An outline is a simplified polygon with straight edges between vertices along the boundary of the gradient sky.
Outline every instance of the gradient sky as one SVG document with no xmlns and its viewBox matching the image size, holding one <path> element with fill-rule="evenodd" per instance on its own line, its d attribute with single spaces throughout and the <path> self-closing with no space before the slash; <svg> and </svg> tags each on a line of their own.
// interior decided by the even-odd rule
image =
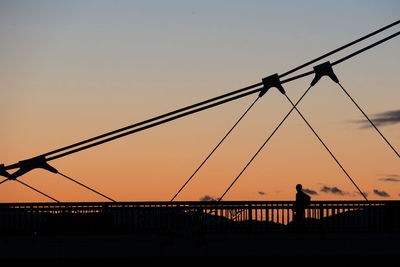
<svg viewBox="0 0 400 267">
<path fill-rule="evenodd" d="M 93 136 L 121 127 L 258 82 L 264 77 L 276 73 L 282 73 L 313 58 L 399 19 L 400 1 L 393 1 L 96 1 L 8 1 L 0 0 L 0 108 L 2 119 L 0 138 L 1 163 L 8 165 Z M 204 158 L 256 97 L 252 96 L 240 100 L 50 162 L 60 171 L 119 201 L 169 200 Z M 294 198 L 296 183 L 302 183 L 304 188 L 315 191 L 314 200 L 343 199 L 363 199 L 297 114 L 293 113 L 224 199 L 229 200 L 290 200 Z M 312 90 L 299 107 L 363 191 L 372 199 L 400 199 L 400 161 L 374 130 L 356 122 L 364 118 L 336 84 L 324 77 Z M 261 100 L 176 200 L 198 200 L 205 196 L 219 197 L 290 108 L 285 99 L 274 89 Z M 341 82 L 369 115 L 399 110 L 400 40 L 397 38 L 334 67 Z M 62 201 L 101 201 L 106 200 L 58 175 L 35 169 L 19 179 Z M 0 185 L 0 202 L 48 201 L 48 199 L 12 181 Z M 400 122 L 380 126 L 381 130 L 396 148 L 400 150 Z M 285 85 L 287 93 L 294 101 L 307 87 L 312 76 Z M 365 42 L 328 59 L 333 61 L 363 46 Z M 371 42 L 398 30 L 398 27 L 374 38 Z"/>
</svg>

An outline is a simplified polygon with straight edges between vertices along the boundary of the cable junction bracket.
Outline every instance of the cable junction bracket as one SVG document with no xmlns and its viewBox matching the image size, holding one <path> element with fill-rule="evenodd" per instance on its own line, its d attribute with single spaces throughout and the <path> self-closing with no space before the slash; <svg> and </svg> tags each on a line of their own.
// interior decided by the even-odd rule
<svg viewBox="0 0 400 267">
<path fill-rule="evenodd" d="M 10 180 L 15 180 L 19 177 L 32 170 L 38 168 L 44 169 L 53 173 L 58 173 L 57 169 L 56 169 L 48 164 L 45 157 L 43 156 L 40 156 L 21 161 L 19 161 L 17 165 L 18 165 L 19 169 L 7 177 Z"/>
<path fill-rule="evenodd" d="M 313 67 L 314 69 L 315 76 L 311 83 L 311 86 L 314 86 L 323 76 L 327 76 L 332 79 L 335 83 L 339 83 L 339 81 L 333 70 L 332 65 L 329 61 L 326 62 L 321 64 Z"/>
<path fill-rule="evenodd" d="M 279 76 L 276 72 L 276 74 L 271 75 L 262 79 L 263 88 L 261 90 L 259 94 L 259 97 L 262 97 L 269 89 L 274 87 L 278 89 L 282 94 L 284 94 L 286 93 L 283 87 L 279 78 Z"/>
</svg>

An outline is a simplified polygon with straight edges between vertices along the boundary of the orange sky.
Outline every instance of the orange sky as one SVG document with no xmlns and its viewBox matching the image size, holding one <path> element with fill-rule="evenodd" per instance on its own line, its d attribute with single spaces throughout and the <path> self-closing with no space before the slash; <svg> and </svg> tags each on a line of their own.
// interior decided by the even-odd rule
<svg viewBox="0 0 400 267">
<path fill-rule="evenodd" d="M 280 73 L 396 20 L 399 4 L 395 1 L 383 1 L 379 4 L 365 3 L 343 12 L 341 21 L 336 20 L 335 4 L 307 4 L 295 6 L 278 1 L 272 4 L 274 11 L 265 11 L 268 6 L 254 1 L 246 6 L 235 2 L 226 10 L 225 5 L 211 3 L 178 5 L 148 4 L 94 2 L 80 3 L 57 2 L 30 6 L 7 1 L 0 4 L 0 33 L 2 37 L 0 72 L 2 128 L 0 143 L 2 163 L 7 165 L 121 127 L 258 82 L 264 77 L 274 73 Z M 251 96 L 234 102 L 50 162 L 59 171 L 119 201 L 169 200 L 255 98 Z M 343 199 L 362 199 L 354 187 L 297 114 L 293 113 L 224 199 L 229 200 L 289 200 L 294 198 L 296 183 L 302 183 L 304 188 L 314 190 L 317 194 L 311 197 L 316 200 Z M 363 117 L 337 85 L 324 77 L 298 107 L 370 199 L 399 199 L 400 182 L 382 180 L 389 177 L 400 181 L 399 159 L 371 128 L 363 129 L 355 122 Z M 274 90 L 264 96 L 176 200 L 198 200 L 205 196 L 219 197 L 236 176 L 290 108 L 284 97 Z M 398 100 L 399 40 L 395 39 L 342 64 L 335 66 L 335 72 L 344 86 L 370 115 L 399 109 Z M 101 201 L 105 199 L 57 175 L 41 170 L 35 170 L 19 179 L 62 201 Z M 42 196 L 12 181 L 0 185 L 0 202 L 49 201 Z M 307 87 L 312 77 L 284 85 L 287 93 L 295 102 Z M 400 150 L 400 123 L 379 127 L 393 146 Z M 343 194 L 321 192 L 322 187 L 339 188 Z M 385 191 L 390 197 L 379 196 L 373 190 Z M 333 61 L 348 53 L 344 52 L 328 60 Z"/>
</svg>

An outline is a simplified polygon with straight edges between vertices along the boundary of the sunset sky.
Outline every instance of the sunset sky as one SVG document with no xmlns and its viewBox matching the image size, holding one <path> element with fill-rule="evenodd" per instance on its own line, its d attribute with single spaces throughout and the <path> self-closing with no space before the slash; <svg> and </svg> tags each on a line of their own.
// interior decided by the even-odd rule
<svg viewBox="0 0 400 267">
<path fill-rule="evenodd" d="M 0 0 L 0 107 L 2 122 L 0 137 L 0 163 L 7 165 L 119 128 L 259 82 L 262 78 L 275 73 L 281 73 L 399 19 L 400 1 L 391 0 L 371 1 L 174 1 L 10 1 Z M 256 95 L 248 97 L 62 158 L 48 162 L 61 172 L 119 201 L 158 201 L 169 200 L 253 101 Z M 293 113 L 223 200 L 294 200 L 296 184 L 301 183 L 314 200 L 363 200 L 354 187 L 297 114 Z M 365 119 L 337 85 L 324 77 L 298 107 L 360 187 L 372 199 L 400 199 L 400 160 L 373 129 L 359 121 Z M 378 123 L 378 127 L 396 149 L 400 151 L 400 36 L 334 67 L 335 72 L 343 85 L 372 119 L 392 115 L 388 123 Z M 207 196 L 215 198 L 220 196 L 291 107 L 284 97 L 274 89 L 264 96 L 175 200 L 199 200 Z M 23 181 L 61 201 L 108 201 L 103 198 L 56 174 L 37 169 L 21 177 Z M 48 202 L 47 198 L 14 181 L 9 181 L 0 185 L 0 202 Z M 289 97 L 296 101 L 309 85 L 312 76 L 283 85 Z M 399 26 L 328 58 L 332 62 L 364 46 L 400 30 Z M 298 73 L 311 70 L 311 65 Z"/>
</svg>

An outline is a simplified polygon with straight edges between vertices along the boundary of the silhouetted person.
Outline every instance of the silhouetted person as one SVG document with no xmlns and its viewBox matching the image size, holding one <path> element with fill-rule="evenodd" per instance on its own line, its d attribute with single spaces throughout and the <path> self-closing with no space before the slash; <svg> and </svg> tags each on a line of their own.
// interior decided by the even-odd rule
<svg viewBox="0 0 400 267">
<path fill-rule="evenodd" d="M 300 227 L 303 223 L 304 219 L 304 211 L 307 206 L 308 206 L 311 199 L 311 197 L 302 191 L 302 186 L 301 184 L 297 184 L 296 187 L 297 192 L 296 195 L 296 200 L 294 208 L 295 212 L 295 217 L 294 217 L 296 225 Z"/>
</svg>

